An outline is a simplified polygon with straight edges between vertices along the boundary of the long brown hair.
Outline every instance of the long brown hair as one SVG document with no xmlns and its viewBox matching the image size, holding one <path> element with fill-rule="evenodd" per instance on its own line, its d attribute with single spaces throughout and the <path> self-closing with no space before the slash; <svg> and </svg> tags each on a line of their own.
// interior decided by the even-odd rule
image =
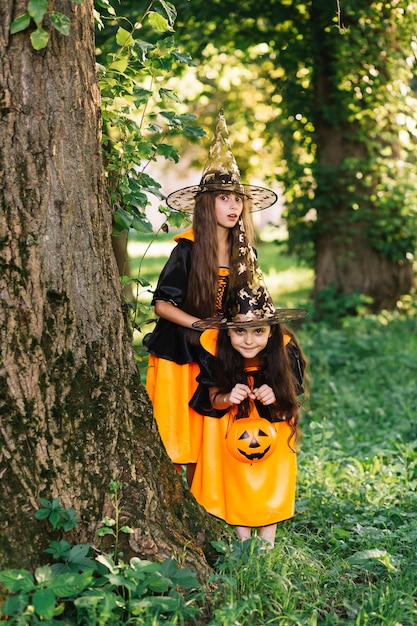
<svg viewBox="0 0 417 626">
<path fill-rule="evenodd" d="M 218 253 L 217 224 L 215 214 L 215 199 L 222 192 L 204 192 L 196 196 L 192 227 L 194 232 L 194 243 L 192 253 L 192 259 L 184 308 L 186 312 L 201 318 L 213 316 L 216 312 L 216 300 L 218 285 Z M 247 233 L 249 243 L 253 240 L 253 229 L 250 217 L 248 201 L 244 198 L 242 215 L 242 219 Z M 238 228 L 237 225 L 230 229 L 229 235 L 230 249 L 233 241 L 233 230 Z"/>
<path fill-rule="evenodd" d="M 306 360 L 295 336 L 287 327 L 279 324 L 271 326 L 271 335 L 266 346 L 259 355 L 260 359 L 260 378 L 274 390 L 277 406 L 271 416 L 271 421 L 279 421 L 285 418 L 291 429 L 291 434 L 289 440 L 289 446 L 292 438 L 298 439 L 299 404 L 296 396 L 303 392 L 302 382 L 306 365 Z M 220 393 L 228 393 L 238 383 L 247 384 L 247 376 L 244 369 L 244 358 L 231 345 L 229 334 L 225 330 L 220 330 L 218 339 L 215 365 L 215 381 Z M 239 405 L 238 417 L 246 416 L 249 411 L 250 400 L 246 399 Z M 298 363 L 293 363 L 287 347 L 291 344 L 293 348 L 296 348 Z M 284 334 L 290 335 L 291 339 L 290 343 L 286 347 L 284 340 Z M 299 367 L 299 376 L 296 372 Z"/>
</svg>

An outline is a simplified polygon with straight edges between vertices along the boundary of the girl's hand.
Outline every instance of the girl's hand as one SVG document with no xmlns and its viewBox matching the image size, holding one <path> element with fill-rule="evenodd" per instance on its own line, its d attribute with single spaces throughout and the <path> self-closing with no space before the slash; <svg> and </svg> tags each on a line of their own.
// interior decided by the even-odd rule
<svg viewBox="0 0 417 626">
<path fill-rule="evenodd" d="M 253 397 L 262 403 L 262 404 L 267 405 L 273 404 L 276 400 L 275 395 L 271 387 L 265 384 L 259 388 L 253 390 Z"/>
<path fill-rule="evenodd" d="M 239 404 L 247 397 L 253 397 L 250 387 L 244 384 L 238 383 L 233 387 L 231 391 L 227 394 L 229 403 L 232 404 Z"/>
</svg>

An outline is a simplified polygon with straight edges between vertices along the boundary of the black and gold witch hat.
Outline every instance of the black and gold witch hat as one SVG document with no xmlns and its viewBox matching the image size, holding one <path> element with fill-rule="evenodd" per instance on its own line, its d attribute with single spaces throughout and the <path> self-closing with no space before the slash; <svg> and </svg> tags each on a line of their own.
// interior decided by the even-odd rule
<svg viewBox="0 0 417 626">
<path fill-rule="evenodd" d="M 237 193 L 248 198 L 250 202 L 250 211 L 262 210 L 271 206 L 277 201 L 277 195 L 271 190 L 258 186 L 242 183 L 239 169 L 233 154 L 229 140 L 228 131 L 223 111 L 220 110 L 218 117 L 215 133 L 210 146 L 208 158 L 204 168 L 200 184 L 183 188 L 169 194 L 166 201 L 170 208 L 184 212 L 192 212 L 194 208 L 196 195 L 207 192 L 220 192 L 227 191 Z"/>
</svg>

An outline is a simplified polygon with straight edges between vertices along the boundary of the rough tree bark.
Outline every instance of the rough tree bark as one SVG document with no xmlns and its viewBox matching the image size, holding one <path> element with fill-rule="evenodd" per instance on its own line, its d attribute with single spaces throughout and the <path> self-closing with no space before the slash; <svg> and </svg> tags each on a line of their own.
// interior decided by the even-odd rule
<svg viewBox="0 0 417 626">
<path fill-rule="evenodd" d="M 46 50 L 36 51 L 31 47 L 28 31 L 9 36 L 10 23 L 27 9 L 27 0 L 2 0 L 0 10 L 0 197 L 1 201 L 0 224 L 0 415 L 1 419 L 0 496 L 0 567 L 33 567 L 39 564 L 43 550 L 49 542 L 44 526 L 33 519 L 39 497 L 59 496 L 64 506 L 75 506 L 81 521 L 75 539 L 94 542 L 98 523 L 106 513 L 112 515 L 106 496 L 111 478 L 123 481 L 123 516 L 135 530 L 124 547 L 126 557 L 133 554 L 158 560 L 184 552 L 185 562 L 203 575 L 208 569 L 203 550 L 218 533 L 218 527 L 185 490 L 162 447 L 145 390 L 140 384 L 132 353 L 130 324 L 125 312 L 118 273 L 111 243 L 111 210 L 107 202 L 102 169 L 100 141 L 100 98 L 95 74 L 93 1 L 49 0 L 49 7 L 69 15 L 72 25 L 69 38 L 52 31 Z"/>
<path fill-rule="evenodd" d="M 352 212 L 343 183 L 334 180 L 332 184 L 334 197 L 334 203 L 329 211 L 323 209 L 318 217 L 322 233 L 315 241 L 315 279 L 314 292 L 315 296 L 323 288 L 334 285 L 339 293 L 350 294 L 357 292 L 372 297 L 372 310 L 394 309 L 400 297 L 410 292 L 415 283 L 412 261 L 393 262 L 372 248 L 367 233 L 368 225 L 361 220 L 352 221 Z M 365 146 L 346 140 L 342 129 L 320 122 L 317 128 L 319 143 L 318 155 L 321 167 L 336 169 L 341 166 L 344 159 L 357 159 L 366 161 Z M 327 185 L 323 193 L 329 194 Z"/>
<path fill-rule="evenodd" d="M 356 292 L 372 297 L 372 310 L 394 309 L 400 296 L 410 293 L 415 284 L 412 260 L 405 258 L 399 261 L 392 260 L 371 246 L 368 230 L 373 227 L 369 214 L 375 220 L 378 216 L 378 203 L 373 200 L 380 182 L 377 178 L 373 182 L 375 194 L 370 187 L 364 190 L 359 179 L 351 175 L 346 181 L 343 163 L 352 160 L 365 166 L 373 158 L 368 144 L 372 144 L 372 138 L 367 137 L 355 121 L 348 122 L 348 111 L 343 111 L 344 115 L 339 116 L 339 108 L 347 106 L 336 90 L 337 73 L 342 71 L 340 67 L 343 54 L 339 48 L 342 37 L 325 31 L 331 22 L 333 9 L 330 4 L 319 2 L 313 4 L 312 22 L 315 28 L 315 82 L 317 156 L 318 168 L 322 175 L 322 180 L 317 180 L 316 199 L 325 201 L 317 215 L 319 234 L 314 241 L 315 257 L 315 275 L 314 296 L 323 288 L 334 285 L 338 293 L 349 294 Z M 383 33 L 384 51 L 389 55 L 396 46 L 394 26 L 381 18 L 380 28 Z M 348 188 L 357 191 L 361 200 L 361 211 L 355 214 L 350 204 Z M 390 143 L 393 163 L 403 158 L 399 145 Z M 384 140 L 382 136 L 378 140 L 380 152 L 384 150 Z M 363 10 L 358 6 L 355 17 L 358 21 Z M 356 21 L 349 25 L 353 31 L 359 27 Z M 376 42 L 370 33 L 370 42 L 375 48 Z M 387 115 L 385 124 L 390 125 L 390 120 Z M 360 216 L 368 213 L 366 219 Z M 358 61 L 357 72 L 361 68 Z M 393 78 L 388 75 L 387 81 Z M 332 120 L 332 112 L 336 119 Z"/>
</svg>

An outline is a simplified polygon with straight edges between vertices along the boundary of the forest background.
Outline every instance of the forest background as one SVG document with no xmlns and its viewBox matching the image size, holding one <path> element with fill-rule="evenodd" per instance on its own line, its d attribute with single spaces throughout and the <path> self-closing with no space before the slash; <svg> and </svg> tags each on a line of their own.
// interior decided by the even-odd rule
<svg viewBox="0 0 417 626">
<path fill-rule="evenodd" d="M 152 2 L 142 7 L 123 1 L 123 18 L 107 1 L 99 1 L 97 40 L 106 180 L 117 242 L 128 229 L 131 240 L 152 242 L 148 211 L 151 195 L 163 202 L 166 174 L 148 175 L 156 156 L 168 159 L 170 177 L 180 154 L 199 171 L 208 149 L 200 124 L 210 137 L 219 108 L 225 107 L 233 148 L 244 177 L 281 188 L 283 221 L 271 220 L 261 235 L 274 243 L 266 251 L 261 236 L 259 254 L 280 304 L 307 304 L 311 320 L 297 330 L 311 362 L 312 392 L 304 411 L 297 518 L 282 527 L 275 551 L 261 561 L 256 543 L 242 550 L 193 503 L 167 462 L 152 424 L 146 395 L 137 385 L 128 346 L 132 338 L 124 325 L 109 253 L 110 238 L 102 228 L 110 213 L 84 205 L 81 218 L 76 203 L 41 201 L 21 190 L 34 188 L 32 167 L 22 168 L 19 188 L 2 184 L 2 264 L 2 467 L 2 520 L 7 529 L 1 540 L 2 564 L 11 567 L 0 578 L 11 594 L 2 609 L 14 624 L 86 619 L 98 624 L 170 618 L 172 624 L 195 615 L 206 624 L 325 623 L 416 624 L 415 568 L 414 564 L 416 459 L 414 378 L 416 363 L 414 268 L 415 242 L 415 99 L 413 95 L 416 3 L 370 2 L 330 3 L 180 3 Z M 54 98 L 43 98 L 42 81 L 58 79 L 54 86 L 74 90 L 72 55 L 84 72 L 88 55 L 90 3 L 58 3 L 80 26 L 73 39 L 63 12 L 50 12 L 51 4 L 33 0 L 19 16 L 12 2 L 2 5 L 2 24 L 12 24 L 12 44 L 2 30 L 2 80 L 7 74 L 7 56 L 24 60 L 35 70 L 21 82 L 34 100 L 21 112 L 39 123 L 60 106 Z M 30 159 L 34 150 L 15 154 L 26 125 L 4 125 L 2 164 L 8 177 L 7 160 Z M 150 290 L 155 278 L 147 253 L 124 282 L 141 292 Z M 50 154 L 42 132 L 37 152 L 68 181 L 71 197 L 75 175 Z M 140 336 L 150 313 L 145 296 L 130 305 L 130 319 Z M 78 281 L 75 291 L 64 264 L 82 253 L 87 289 Z M 192 578 L 182 577 L 168 557 L 173 555 L 209 583 L 202 596 Z M 162 231 L 184 227 L 184 216 L 171 213 L 161 203 Z M 92 189 L 82 178 L 99 159 L 86 153 L 77 188 Z M 39 166 L 39 178 L 54 193 L 57 179 Z M 39 518 L 54 521 L 52 532 L 31 518 L 42 498 Z M 71 138 L 71 132 L 64 136 L 73 156 L 77 141 L 86 148 L 84 134 Z M 61 56 L 72 70 L 72 77 L 53 64 Z M 48 552 L 59 567 L 45 565 L 44 549 L 52 539 Z M 76 226 L 77 237 L 63 237 L 68 223 Z M 45 224 L 53 246 L 37 237 Z M 85 122 L 96 117 L 82 107 L 77 112 Z M 214 559 L 211 539 L 224 558 Z M 69 544 L 58 537 L 70 529 Z M 11 75 L 2 85 L 7 98 Z M 65 205 L 67 219 L 54 211 Z M 138 350 L 135 363 L 143 364 L 144 355 Z M 100 289 L 91 288 L 100 272 Z M 15 111 L 21 91 L 15 87 Z M 12 213 L 21 200 L 25 210 Z M 83 218 L 90 214 L 93 228 Z"/>
</svg>

